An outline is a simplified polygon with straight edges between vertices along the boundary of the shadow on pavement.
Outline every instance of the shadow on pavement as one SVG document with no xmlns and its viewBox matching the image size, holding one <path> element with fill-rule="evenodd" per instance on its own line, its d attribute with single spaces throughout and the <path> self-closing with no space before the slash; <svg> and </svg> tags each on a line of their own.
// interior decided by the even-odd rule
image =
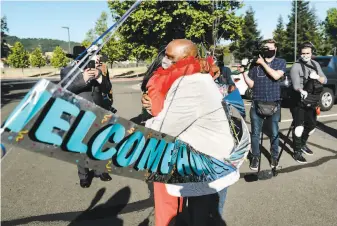
<svg viewBox="0 0 337 226">
<path fill-rule="evenodd" d="M 106 225 L 123 226 L 123 220 L 117 217 L 118 215 L 131 212 L 143 210 L 149 208 L 153 206 L 153 198 L 151 195 L 148 199 L 128 204 L 130 197 L 131 193 L 131 189 L 128 187 L 124 187 L 116 193 L 108 200 L 105 203 L 97 205 L 106 191 L 105 187 L 99 190 L 98 190 L 95 196 L 86 210 L 82 211 L 67 212 L 63 213 L 47 214 L 38 216 L 34 216 L 11 220 L 2 221 L 0 225 L 18 225 L 27 224 L 35 221 L 42 222 L 65 221 L 69 221 L 71 226 L 84 225 L 102 225 L 102 226 Z M 145 226 L 149 219 L 145 219 L 141 224 L 141 225 Z M 149 184 L 149 189 L 153 185 Z M 151 194 L 154 193 L 150 191 Z"/>
<path fill-rule="evenodd" d="M 25 91 L 17 93 L 12 94 L 10 93 L 2 93 L 1 96 L 1 108 L 2 108 L 11 102 L 15 101 L 19 101 L 23 99 L 23 97 L 28 93 Z"/>
<path fill-rule="evenodd" d="M 327 125 L 320 122 L 317 122 L 317 124 L 316 128 L 317 128 L 322 131 L 326 133 L 335 138 L 337 138 L 337 130 L 331 127 L 327 126 Z M 337 120 L 333 121 L 337 123 Z"/>
</svg>

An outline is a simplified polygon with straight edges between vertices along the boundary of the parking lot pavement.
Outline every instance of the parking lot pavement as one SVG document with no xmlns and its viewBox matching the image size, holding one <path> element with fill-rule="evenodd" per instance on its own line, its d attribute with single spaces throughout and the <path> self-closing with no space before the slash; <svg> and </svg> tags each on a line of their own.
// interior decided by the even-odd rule
<svg viewBox="0 0 337 226">
<path fill-rule="evenodd" d="M 153 200 L 149 191 L 150 186 L 141 181 L 122 177 L 114 176 L 112 182 L 103 182 L 96 178 L 89 189 L 80 188 L 77 174 L 76 166 L 71 164 L 20 149 L 7 147 L 11 150 L 1 162 L 2 168 L 1 174 L 2 180 L 1 215 L 2 225 L 131 225 L 152 225 L 153 213 Z M 254 176 L 248 166 L 249 162 L 245 162 L 241 168 L 241 179 L 235 184 L 229 188 L 225 207 L 224 216 L 228 225 L 233 226 L 268 225 L 318 225 L 333 226 L 337 223 L 337 106 L 328 112 L 323 112 L 319 120 L 319 128 L 309 140 L 309 146 L 314 152 L 314 156 L 306 156 L 308 164 L 299 164 L 293 160 L 291 156 L 292 150 L 288 140 L 287 146 L 280 162 L 281 169 L 278 176 L 271 179 L 254 181 Z M 140 93 L 132 88 L 136 82 L 113 84 L 114 92 L 115 106 L 118 110 L 118 114 L 126 118 L 134 117 L 140 113 Z M 5 96 L 7 102 L 1 107 L 2 122 L 18 101 L 28 90 L 18 90 Z M 280 124 L 281 144 L 291 123 L 291 117 L 288 109 L 282 109 L 282 121 Z M 264 152 L 261 165 L 262 170 L 270 169 L 268 160 L 269 144 L 268 137 L 264 136 L 263 148 Z M 245 101 L 247 113 L 249 109 L 249 102 Z M 249 113 L 246 120 L 250 126 Z"/>
</svg>

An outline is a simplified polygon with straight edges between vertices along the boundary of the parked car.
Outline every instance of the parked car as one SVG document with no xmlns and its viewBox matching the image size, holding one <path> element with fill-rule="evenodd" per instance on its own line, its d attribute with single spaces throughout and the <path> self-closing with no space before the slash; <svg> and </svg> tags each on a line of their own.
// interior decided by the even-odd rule
<svg viewBox="0 0 337 226">
<path fill-rule="evenodd" d="M 330 110 L 333 106 L 337 97 L 337 56 L 317 56 L 312 59 L 319 63 L 323 71 L 327 78 L 327 84 L 322 85 L 325 86 L 321 95 L 320 105 L 321 111 L 326 111 Z M 290 67 L 286 73 L 282 81 L 281 86 L 282 91 L 281 92 L 281 96 L 283 100 L 290 100 L 291 98 L 292 85 L 289 73 L 290 73 Z"/>
</svg>

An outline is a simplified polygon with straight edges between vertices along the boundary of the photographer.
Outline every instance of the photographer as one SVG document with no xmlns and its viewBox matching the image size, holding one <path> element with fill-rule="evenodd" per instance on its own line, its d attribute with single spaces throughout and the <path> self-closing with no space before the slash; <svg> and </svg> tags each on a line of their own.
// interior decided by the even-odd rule
<svg viewBox="0 0 337 226">
<path fill-rule="evenodd" d="M 108 70 L 106 65 L 101 63 L 101 56 L 98 54 L 95 58 L 95 60 L 90 62 L 84 70 L 81 70 L 79 66 L 73 73 L 74 76 L 79 69 L 82 72 L 78 74 L 74 81 L 69 85 L 67 89 L 77 95 L 82 97 L 87 100 L 94 103 L 99 106 L 104 108 L 107 110 L 113 110 L 112 103 L 112 86 L 110 81 L 109 76 Z M 78 165 L 78 173 L 80 180 L 80 185 L 82 188 L 86 188 L 90 186 L 89 169 L 79 164 Z M 75 59 L 79 55 L 87 49 L 82 46 L 75 46 L 73 49 L 73 54 L 67 54 L 67 58 L 68 57 Z M 108 173 L 104 173 L 94 170 L 94 176 L 99 177 L 103 181 L 109 181 L 112 179 Z M 67 66 L 61 70 L 60 74 L 62 79 L 66 76 L 69 71 L 74 67 L 72 66 Z M 65 85 L 72 76 L 71 76 L 62 84 Z M 78 59 L 77 63 L 80 61 Z"/>
<path fill-rule="evenodd" d="M 323 89 L 322 83 L 323 84 L 327 83 L 327 79 L 318 63 L 311 59 L 314 47 L 309 41 L 302 44 L 300 50 L 301 58 L 296 62 L 294 64 L 291 69 L 290 74 L 294 90 L 292 99 L 294 104 L 291 109 L 291 111 L 294 121 L 293 141 L 294 151 L 294 159 L 300 163 L 307 163 L 306 159 L 302 156 L 302 152 L 308 155 L 312 155 L 313 153 L 306 145 L 308 138 L 315 130 L 317 119 L 316 112 L 316 108 L 318 105 L 321 93 Z"/>
<path fill-rule="evenodd" d="M 275 57 L 277 49 L 275 40 L 270 39 L 265 41 L 264 42 L 263 47 L 257 60 L 251 65 L 248 75 L 244 72 L 244 78 L 247 85 L 253 90 L 253 95 L 250 113 L 251 128 L 252 130 L 251 134 L 252 146 L 252 158 L 250 166 L 251 170 L 258 170 L 260 152 L 259 145 L 260 135 L 262 130 L 264 119 L 271 119 L 271 131 L 272 133 L 270 138 L 271 152 L 271 167 L 277 167 L 278 163 L 277 159 L 278 155 L 279 138 L 278 135 L 279 128 L 278 124 L 280 119 L 280 83 L 279 79 L 284 75 L 286 68 L 286 60 Z"/>
</svg>

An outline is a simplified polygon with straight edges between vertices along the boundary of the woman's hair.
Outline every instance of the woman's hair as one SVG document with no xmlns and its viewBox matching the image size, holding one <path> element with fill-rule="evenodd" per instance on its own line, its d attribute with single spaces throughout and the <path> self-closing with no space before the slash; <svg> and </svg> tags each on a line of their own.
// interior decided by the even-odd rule
<svg viewBox="0 0 337 226">
<path fill-rule="evenodd" d="M 161 65 L 163 57 L 164 59 L 165 53 L 165 48 L 164 48 L 161 50 L 160 51 L 155 59 L 149 67 L 147 71 L 145 73 L 141 87 L 141 90 L 144 92 L 146 92 L 146 86 L 149 80 L 152 76 L 154 71 L 156 71 Z"/>
</svg>

